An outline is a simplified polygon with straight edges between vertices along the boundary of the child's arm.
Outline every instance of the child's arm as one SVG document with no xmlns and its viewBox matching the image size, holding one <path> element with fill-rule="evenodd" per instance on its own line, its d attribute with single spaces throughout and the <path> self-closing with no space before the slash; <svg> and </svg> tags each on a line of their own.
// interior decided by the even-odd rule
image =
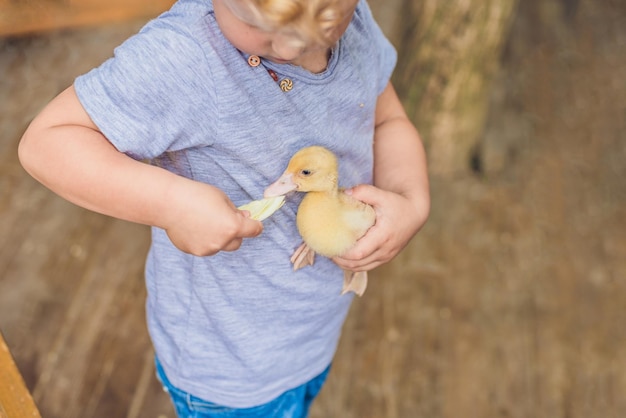
<svg viewBox="0 0 626 418">
<path fill-rule="evenodd" d="M 222 250 L 236 250 L 241 244 L 242 238 L 256 236 L 262 232 L 262 224 L 247 217 L 218 189 L 209 185 L 187 179 L 164 170 L 135 160 L 116 150 L 93 123 L 77 98 L 74 88 L 70 87 L 54 99 L 33 121 L 24 134 L 19 146 L 19 157 L 23 166 L 32 176 L 59 195 L 76 204 L 94 211 L 125 220 L 160 227 L 166 230 L 173 243 L 181 250 L 196 255 L 210 255 Z"/>
<path fill-rule="evenodd" d="M 392 85 L 388 85 L 377 101 L 374 152 L 374 186 L 360 185 L 348 191 L 356 198 L 373 206 L 377 212 L 376 224 L 357 243 L 348 253 L 334 259 L 339 266 L 345 269 L 355 271 L 366 271 L 392 260 L 425 223 L 430 209 L 429 186 L 425 152 L 418 133 L 408 118 Z"/>
</svg>

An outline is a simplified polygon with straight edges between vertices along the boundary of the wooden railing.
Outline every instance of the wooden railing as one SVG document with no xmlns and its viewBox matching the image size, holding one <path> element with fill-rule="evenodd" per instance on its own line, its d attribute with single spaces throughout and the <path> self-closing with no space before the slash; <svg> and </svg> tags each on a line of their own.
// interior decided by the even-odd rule
<svg viewBox="0 0 626 418">
<path fill-rule="evenodd" d="M 0 418 L 42 418 L 27 388 L 1 333 L 0 334 Z"/>
<path fill-rule="evenodd" d="M 0 0 L 0 36 L 15 35 L 46 31 L 53 29 L 95 25 L 142 17 L 150 18 L 168 9 L 173 4 L 175 0 L 34 0 L 30 1 L 10 0 Z"/>
</svg>

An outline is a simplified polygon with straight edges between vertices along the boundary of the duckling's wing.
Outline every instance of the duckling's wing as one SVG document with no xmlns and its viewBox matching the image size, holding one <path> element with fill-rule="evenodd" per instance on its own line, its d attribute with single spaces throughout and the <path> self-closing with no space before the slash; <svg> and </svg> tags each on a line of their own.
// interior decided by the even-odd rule
<svg viewBox="0 0 626 418">
<path fill-rule="evenodd" d="M 355 239 L 360 239 L 375 222 L 376 215 L 372 206 L 366 204 L 348 195 L 342 193 L 339 195 L 342 208 L 342 217 L 345 224 L 349 229 L 355 233 Z"/>
</svg>

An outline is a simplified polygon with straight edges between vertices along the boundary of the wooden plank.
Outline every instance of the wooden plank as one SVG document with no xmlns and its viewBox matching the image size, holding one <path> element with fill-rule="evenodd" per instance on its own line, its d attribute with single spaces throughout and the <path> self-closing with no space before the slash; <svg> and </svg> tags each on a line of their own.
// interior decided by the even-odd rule
<svg viewBox="0 0 626 418">
<path fill-rule="evenodd" d="M 149 418 L 174 417 L 172 405 L 154 376 L 153 354 L 145 325 L 145 289 L 142 272 L 149 241 L 148 228 L 119 221 L 88 212 L 64 201 L 30 179 L 17 162 L 17 141 L 27 122 L 41 105 L 76 76 L 106 59 L 113 48 L 135 32 L 144 23 L 139 20 L 76 33 L 61 31 L 46 36 L 17 38 L 0 45 L 0 68 L 8 70 L 8 76 L 0 80 L 0 92 L 19 99 L 2 101 L 0 116 L 1 125 L 7 127 L 6 141 L 0 140 L 0 327 L 11 344 L 12 352 L 28 388 L 45 418 L 110 417 Z M 23 68 L 54 68 L 62 78 L 51 84 L 49 77 L 32 77 L 33 73 Z M 70 43 L 60 48 L 64 40 Z"/>
<path fill-rule="evenodd" d="M 33 400 L 15 363 L 2 334 L 0 332 L 0 418 L 14 418 L 41 417 L 41 416 Z"/>
<path fill-rule="evenodd" d="M 626 283 L 626 182 L 626 150 L 623 143 L 626 86 L 621 78 L 625 71 L 626 3 L 581 1 L 575 30 L 533 17 L 539 6 L 557 14 L 561 0 L 542 2 L 523 2 L 502 78 L 489 135 L 503 147 L 502 179 L 490 176 L 450 180 L 433 179 L 433 210 L 429 223 L 399 258 L 372 273 L 369 291 L 353 305 L 329 380 L 311 410 L 311 418 L 497 418 L 549 417 L 553 418 L 626 417 L 626 336 L 624 332 Z M 146 230 L 79 210 L 39 186 L 23 172 L 16 158 L 16 143 L 28 120 L 74 76 L 102 62 L 116 45 L 138 29 L 138 24 L 7 40 L 0 48 L 0 108 L 0 310 L 0 326 L 27 387 L 41 395 L 35 401 L 44 418 L 174 418 L 174 411 L 153 375 L 152 354 L 145 327 L 141 271 L 148 239 Z"/>
<path fill-rule="evenodd" d="M 0 0 L 0 36 L 15 35 L 20 35 L 56 29 L 96 25 L 138 18 L 155 16 L 171 7 L 173 0 L 153 0 L 111 1 L 107 2 L 101 1 L 73 2 L 39 1 L 34 3 L 14 2 L 9 2 L 5 0 Z"/>
</svg>

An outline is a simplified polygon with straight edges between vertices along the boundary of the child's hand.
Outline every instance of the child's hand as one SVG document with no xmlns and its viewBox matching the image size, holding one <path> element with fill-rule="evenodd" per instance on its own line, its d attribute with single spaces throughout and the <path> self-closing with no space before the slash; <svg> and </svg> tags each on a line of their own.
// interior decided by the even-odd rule
<svg viewBox="0 0 626 418">
<path fill-rule="evenodd" d="M 391 260 L 404 248 L 415 234 L 425 223 L 428 213 L 428 202 L 426 205 L 412 201 L 401 195 L 383 190 L 369 185 L 361 185 L 345 191 L 355 198 L 369 204 L 374 207 L 376 214 L 376 222 L 362 238 L 358 240 L 355 246 L 342 256 L 333 258 L 338 265 L 345 270 L 354 271 L 366 271 L 371 270 Z"/>
<path fill-rule="evenodd" d="M 233 251 L 238 249 L 241 245 L 243 238 L 254 237 L 260 234 L 263 229 L 262 223 L 250 218 L 248 212 L 240 211 L 221 190 L 203 183 L 184 179 L 173 191 L 175 198 L 171 199 L 174 206 L 168 217 L 168 221 L 164 228 L 173 244 L 182 251 L 199 256 L 205 256 L 212 255 L 220 251 Z"/>
</svg>

